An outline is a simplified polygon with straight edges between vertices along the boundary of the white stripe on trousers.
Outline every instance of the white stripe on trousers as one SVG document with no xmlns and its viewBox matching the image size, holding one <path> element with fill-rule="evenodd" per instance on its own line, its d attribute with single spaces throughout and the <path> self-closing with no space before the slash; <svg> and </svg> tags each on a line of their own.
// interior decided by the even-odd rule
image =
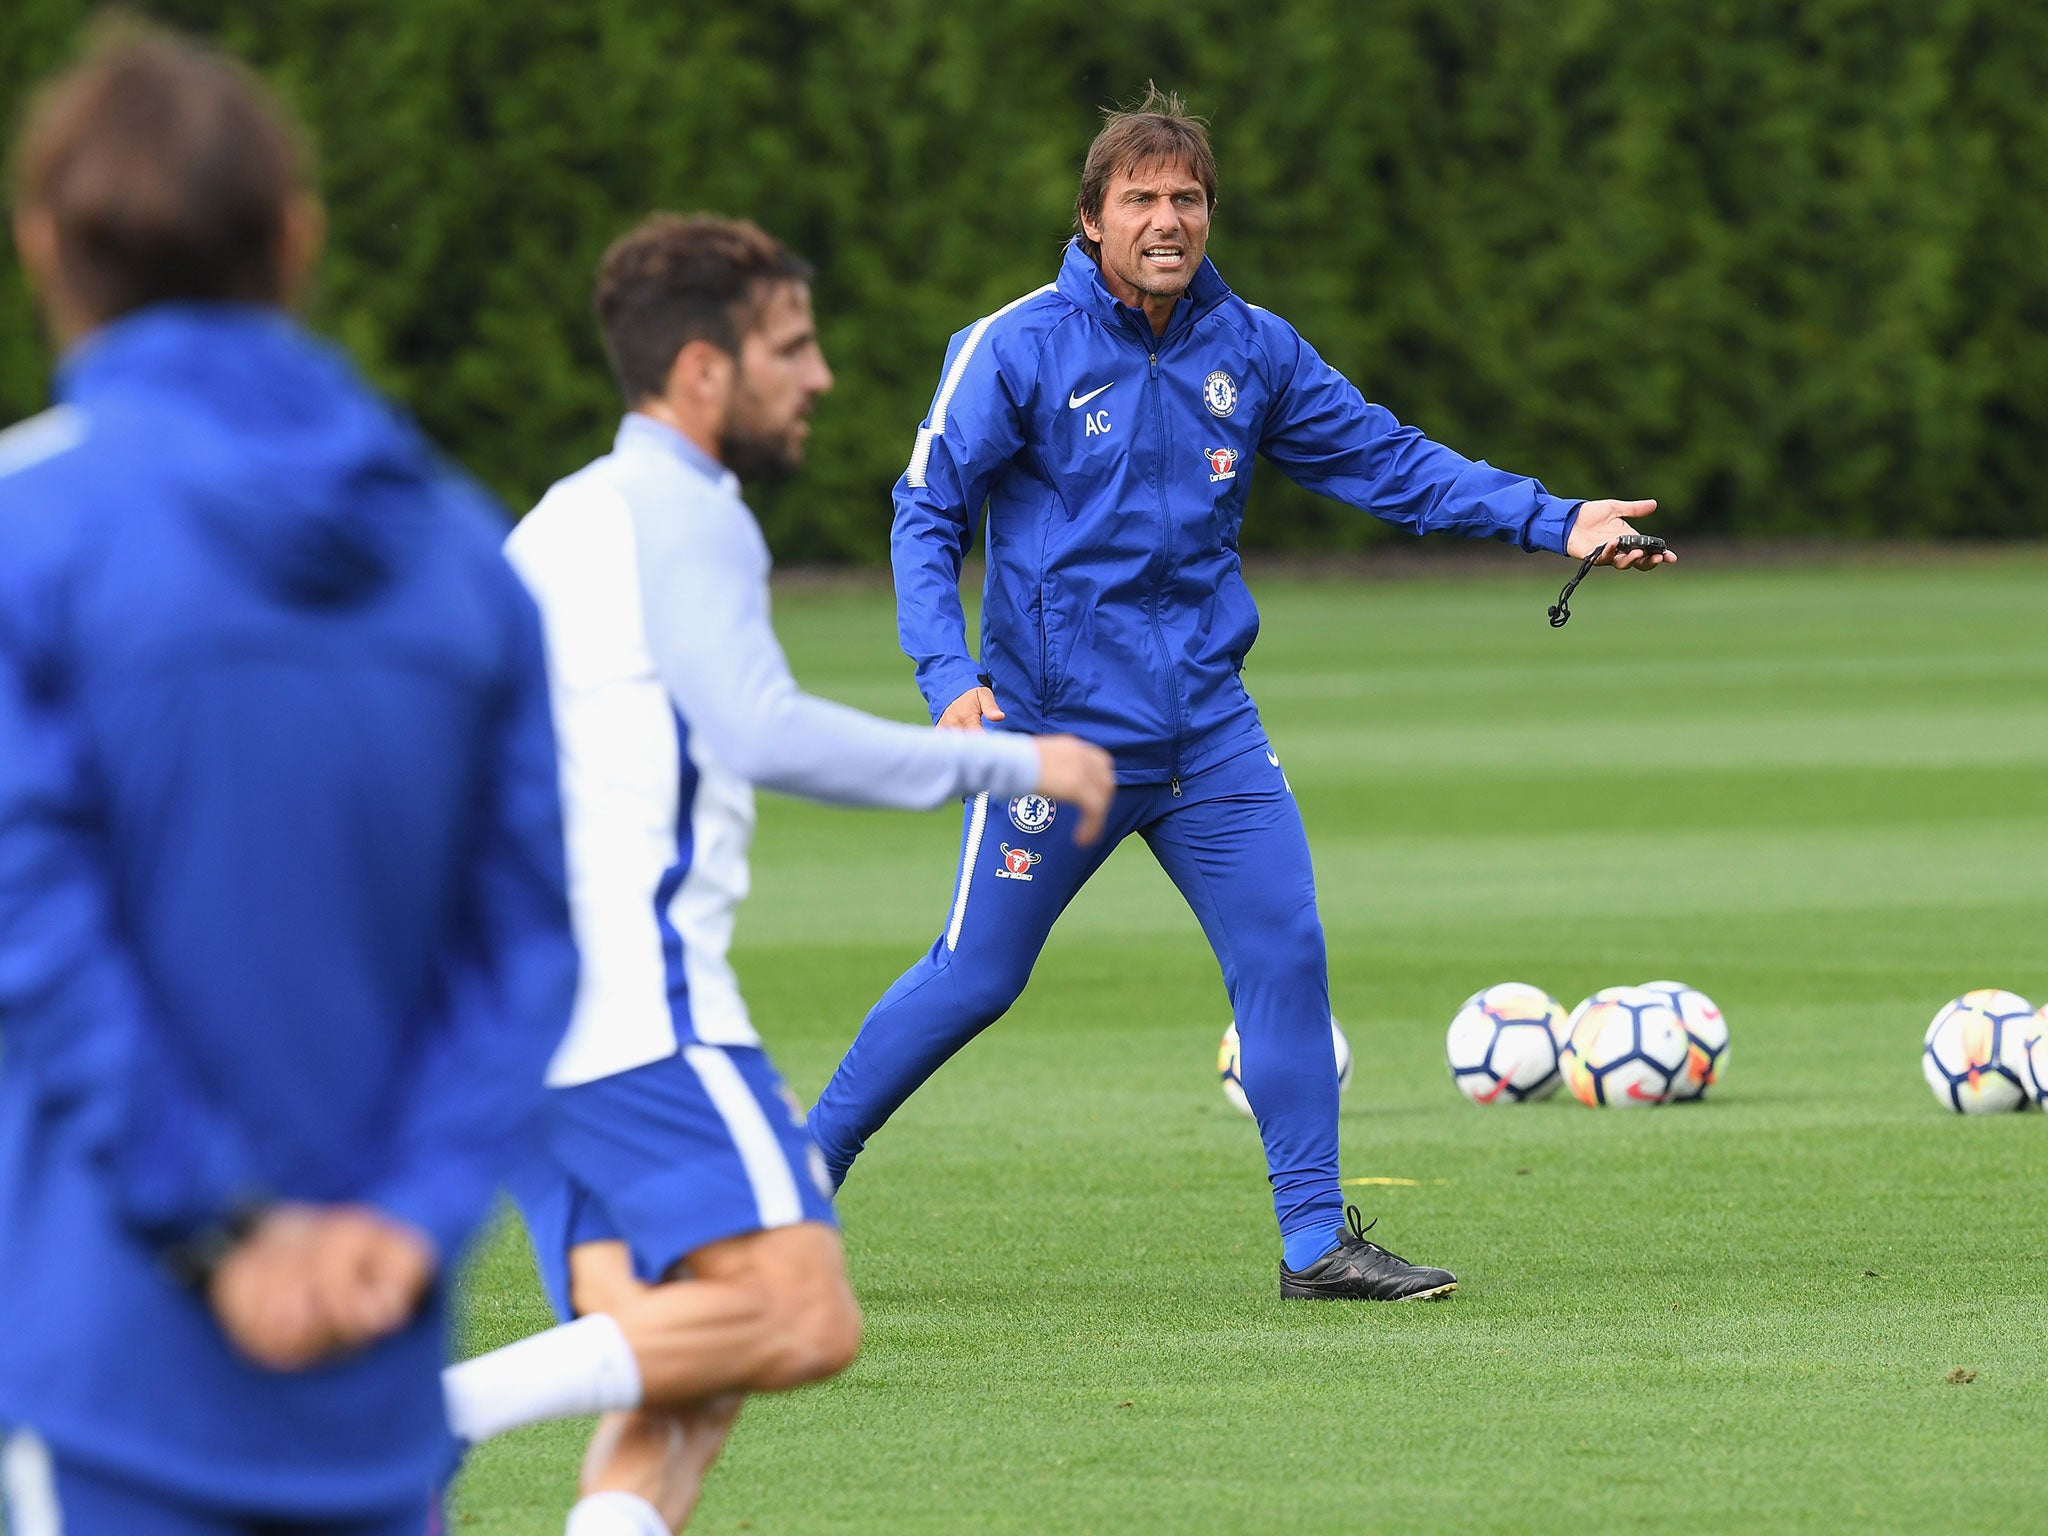
<svg viewBox="0 0 2048 1536">
<path fill-rule="evenodd" d="M 724 1121 L 744 1165 L 763 1230 L 796 1224 L 805 1218 L 795 1175 L 780 1140 L 749 1085 L 724 1048 L 690 1044 L 683 1052 Z"/>
<path fill-rule="evenodd" d="M 0 1486 L 4 1486 L 10 1536 L 62 1536 L 63 1520 L 55 1484 L 54 1467 L 46 1443 L 32 1431 L 22 1430 L 9 1436 L 0 1452 Z"/>
<path fill-rule="evenodd" d="M 946 945 L 949 952 L 956 950 L 963 923 L 974 869 L 985 830 L 989 794 L 984 790 L 978 794 L 974 801 L 966 836 L 961 869 L 954 906 L 946 936 Z"/>
</svg>

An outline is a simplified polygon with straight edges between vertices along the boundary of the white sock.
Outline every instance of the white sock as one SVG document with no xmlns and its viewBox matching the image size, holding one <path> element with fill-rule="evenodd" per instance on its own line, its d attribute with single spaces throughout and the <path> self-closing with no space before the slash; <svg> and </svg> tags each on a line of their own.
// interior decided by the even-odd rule
<svg viewBox="0 0 2048 1536">
<path fill-rule="evenodd" d="M 643 1383 L 631 1348 L 615 1320 L 607 1314 L 592 1314 L 443 1370 L 442 1378 L 449 1424 L 456 1435 L 471 1445 L 525 1424 L 639 1407 Z M 606 1525 L 606 1531 L 626 1528 Z"/>
<path fill-rule="evenodd" d="M 667 1523 L 651 1503 L 638 1495 L 623 1491 L 605 1491 L 586 1496 L 573 1505 L 565 1524 L 565 1536 L 672 1536 Z"/>
</svg>

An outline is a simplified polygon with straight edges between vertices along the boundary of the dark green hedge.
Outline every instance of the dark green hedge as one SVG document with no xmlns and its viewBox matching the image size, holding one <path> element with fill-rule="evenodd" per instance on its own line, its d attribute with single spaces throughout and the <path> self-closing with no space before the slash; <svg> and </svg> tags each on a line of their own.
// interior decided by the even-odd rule
<svg viewBox="0 0 2048 1536">
<path fill-rule="evenodd" d="M 1213 256 L 1239 291 L 1287 317 L 1373 396 L 1446 441 L 1575 493 L 1661 497 L 1667 528 L 1744 535 L 2041 535 L 2048 521 L 2048 9 L 2035 0 L 1260 0 L 990 0 L 227 0 L 143 7 L 216 38 L 263 66 L 315 127 L 334 237 L 315 316 L 516 507 L 605 443 L 616 411 L 585 307 L 590 270 L 607 238 L 649 207 L 712 208 L 755 216 L 817 261 L 822 328 L 840 386 L 822 410 L 807 476 L 760 503 L 783 558 L 872 560 L 885 549 L 888 501 L 951 331 L 1051 275 L 1096 106 L 1157 78 L 1212 115 L 1223 180 Z M 23 82 L 62 57 L 86 8 L 72 0 L 8 0 L 0 19 L 0 99 L 15 109 Z M 1291 548 L 1357 544 L 1368 522 L 1266 475 L 1246 540 Z M 22 415 L 40 403 L 42 360 L 16 278 L 0 279 L 0 413 Z"/>
</svg>

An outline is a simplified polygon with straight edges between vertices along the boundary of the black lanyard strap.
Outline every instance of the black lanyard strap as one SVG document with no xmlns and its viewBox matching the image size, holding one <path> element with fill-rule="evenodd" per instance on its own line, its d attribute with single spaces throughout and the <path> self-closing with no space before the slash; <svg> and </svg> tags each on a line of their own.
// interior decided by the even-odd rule
<svg viewBox="0 0 2048 1536">
<path fill-rule="evenodd" d="M 1602 544 L 1584 558 L 1576 572 L 1564 586 L 1557 603 L 1550 606 L 1548 612 L 1551 628 L 1562 628 L 1570 619 L 1569 600 L 1576 589 L 1606 552 L 1608 545 Z M 1669 548 L 1664 540 L 1654 535 L 1624 534 L 1613 543 L 1617 554 L 1641 549 L 1654 558 Z"/>
<path fill-rule="evenodd" d="M 1596 548 L 1583 559 L 1576 572 L 1565 584 L 1556 603 L 1548 608 L 1549 624 L 1554 628 L 1562 628 L 1570 619 L 1569 601 L 1573 593 L 1605 552 L 1607 546 L 1603 544 Z"/>
</svg>

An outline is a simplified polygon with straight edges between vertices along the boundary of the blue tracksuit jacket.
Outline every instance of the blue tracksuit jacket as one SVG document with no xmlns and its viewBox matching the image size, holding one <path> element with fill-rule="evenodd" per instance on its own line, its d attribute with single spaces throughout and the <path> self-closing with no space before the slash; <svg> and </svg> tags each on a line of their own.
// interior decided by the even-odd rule
<svg viewBox="0 0 2048 1536">
<path fill-rule="evenodd" d="M 1283 320 L 1236 297 L 1206 259 L 1163 336 L 1108 292 L 1095 262 L 1074 242 L 1056 280 L 953 337 L 938 392 L 896 496 L 892 541 L 901 639 L 934 719 L 986 671 L 1013 730 L 1070 730 L 1113 751 L 1123 783 L 1160 783 L 1196 772 L 1258 743 L 1262 727 L 1238 675 L 1258 633 L 1258 616 L 1242 575 L 1237 543 L 1256 456 L 1263 455 L 1299 484 L 1416 531 L 1490 536 L 1561 554 L 1579 503 L 1440 446 L 1366 400 Z M 960 562 L 985 503 L 987 567 L 980 666 L 969 655 L 957 585 Z"/>
<path fill-rule="evenodd" d="M 275 311 L 182 304 L 145 310 L 94 333 L 63 365 L 56 409 L 0 437 L 0 1422 L 37 1430 L 58 1456 L 218 1508 L 318 1516 L 418 1504 L 451 1461 L 440 1388 L 449 1272 L 506 1166 L 529 1146 L 545 1062 L 565 1026 L 575 980 L 539 619 L 499 551 L 502 523 L 338 358 Z M 409 1328 L 351 1357 L 301 1374 L 265 1373 L 233 1353 L 204 1305 L 159 1269 L 160 1249 L 258 1197 L 368 1203 L 419 1227 L 438 1245 L 444 1282 Z"/>
</svg>

